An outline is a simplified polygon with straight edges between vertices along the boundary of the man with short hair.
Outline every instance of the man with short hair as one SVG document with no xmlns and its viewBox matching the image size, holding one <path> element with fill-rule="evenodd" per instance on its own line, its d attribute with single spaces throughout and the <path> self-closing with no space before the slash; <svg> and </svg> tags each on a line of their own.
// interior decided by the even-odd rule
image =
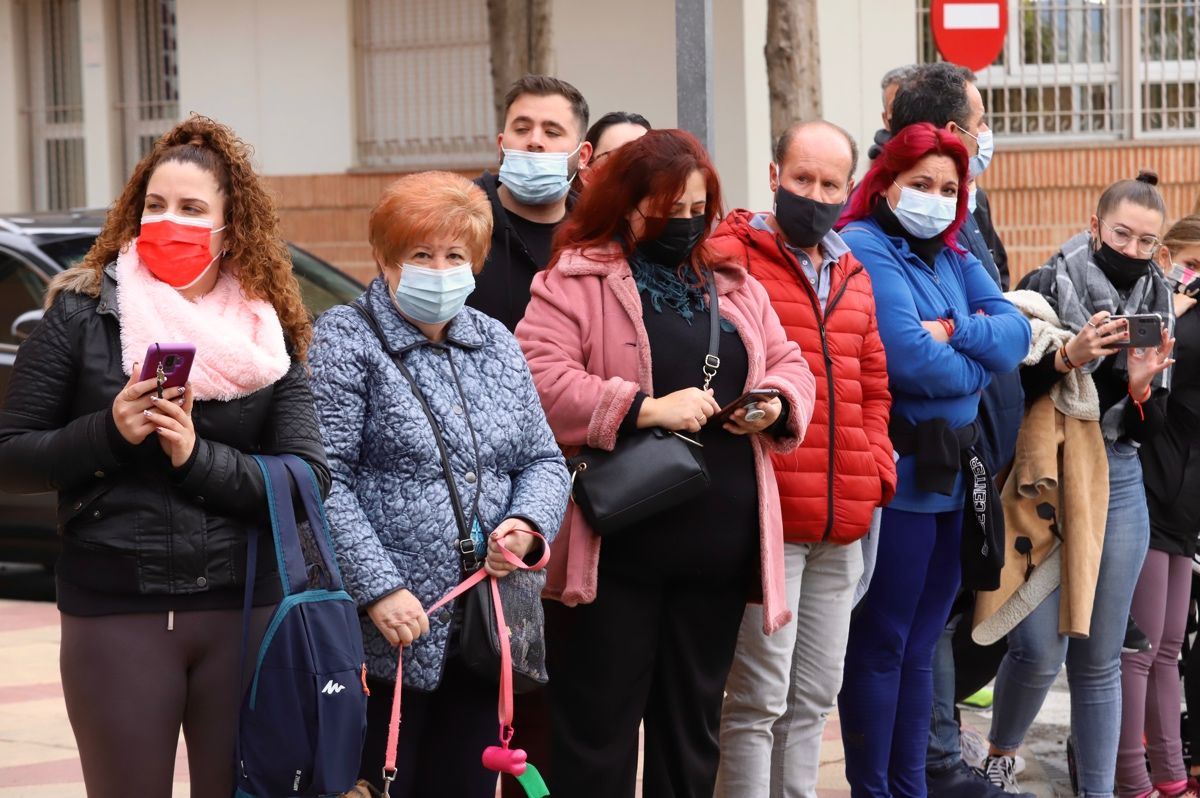
<svg viewBox="0 0 1200 798">
<path fill-rule="evenodd" d="M 708 242 L 718 257 L 743 263 L 765 289 L 791 340 L 798 343 L 817 381 L 816 405 L 804 442 L 793 454 L 773 456 L 783 513 L 787 594 L 795 620 L 768 638 L 763 633 L 762 607 L 749 604 L 740 629 L 734 664 L 727 681 L 720 736 L 721 758 L 715 795 L 721 798 L 815 798 L 822 731 L 840 688 L 854 590 L 864 566 L 859 541 L 870 529 L 878 506 L 889 502 L 895 491 L 896 474 L 888 428 L 891 401 L 884 352 L 876 324 L 874 299 L 869 276 L 833 228 L 852 187 L 858 151 L 852 137 L 839 127 L 822 121 L 792 124 L 779 138 L 768 175 L 775 198 L 774 212 L 731 211 Z"/>
<path fill-rule="evenodd" d="M 918 66 L 911 64 L 891 69 L 885 73 L 881 81 L 883 110 L 881 114 L 882 128 L 876 132 L 873 143 L 868 151 L 868 158 L 873 161 L 880 153 L 884 145 L 890 140 L 892 128 L 891 124 L 892 106 L 896 93 L 901 83 L 911 77 Z"/>
<path fill-rule="evenodd" d="M 534 275 L 548 265 L 552 251 L 552 239 L 557 225 L 564 219 L 573 200 L 569 187 L 577 171 L 588 163 L 592 148 L 583 138 L 588 126 L 589 108 L 582 94 L 571 84 L 550 76 L 528 75 L 515 82 L 506 96 L 504 127 L 497 140 L 500 165 L 498 175 L 486 172 L 474 182 L 487 192 L 493 208 L 494 228 L 490 253 L 467 304 L 503 322 L 511 332 L 523 316 L 530 297 L 530 288 Z"/>
</svg>

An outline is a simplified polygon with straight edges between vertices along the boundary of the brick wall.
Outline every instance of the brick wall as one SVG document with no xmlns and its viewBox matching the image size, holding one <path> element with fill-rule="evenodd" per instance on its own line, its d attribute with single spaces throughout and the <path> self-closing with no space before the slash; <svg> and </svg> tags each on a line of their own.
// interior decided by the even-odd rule
<svg viewBox="0 0 1200 798">
<path fill-rule="evenodd" d="M 1054 149 L 1005 149 L 1002 140 L 996 156 L 980 184 L 986 189 L 991 203 L 993 219 L 1007 249 L 1013 286 L 1021 276 L 1045 262 L 1067 238 L 1086 227 L 1102 190 L 1116 180 L 1134 177 L 1142 167 L 1157 171 L 1168 212 L 1167 225 L 1192 211 L 1200 192 L 1200 145 L 1171 143 L 1157 144 L 1116 144 Z"/>
<path fill-rule="evenodd" d="M 368 243 L 368 221 L 370 212 L 386 186 L 402 174 L 372 172 L 268 177 L 263 180 L 276 199 L 284 237 L 341 269 L 365 284 L 377 274 Z M 467 177 L 476 178 L 482 169 L 463 171 Z"/>
<path fill-rule="evenodd" d="M 1000 150 L 980 184 L 988 191 L 995 223 L 1008 251 L 1013 282 L 1048 259 L 1067 238 L 1085 227 L 1103 188 L 1118 179 L 1135 176 L 1141 167 L 1157 170 L 1168 209 L 1168 223 L 1191 212 L 1200 194 L 1200 144 L 1113 144 L 1054 149 L 1005 149 L 1002 141 Z M 377 273 L 367 243 L 367 218 L 385 186 L 400 175 L 381 173 L 338 174 L 272 177 L 265 179 L 277 199 L 285 237 L 365 282 Z M 482 170 L 466 170 L 463 174 L 473 178 Z"/>
</svg>

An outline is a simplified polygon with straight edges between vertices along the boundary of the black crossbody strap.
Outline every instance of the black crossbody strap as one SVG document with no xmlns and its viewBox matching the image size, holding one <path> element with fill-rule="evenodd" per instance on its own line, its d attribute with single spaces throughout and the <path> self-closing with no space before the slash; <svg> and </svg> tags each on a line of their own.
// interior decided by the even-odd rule
<svg viewBox="0 0 1200 798">
<path fill-rule="evenodd" d="M 413 376 L 398 354 L 390 351 L 380 325 L 370 310 L 358 302 L 353 302 L 349 305 L 356 310 L 368 324 L 395 365 L 408 382 L 413 393 L 424 413 L 432 431 L 442 464 L 444 478 L 447 485 L 459 535 L 458 548 L 464 573 L 470 573 L 478 569 L 483 553 L 477 551 L 454 479 L 448 449 L 435 416 Z M 472 517 L 476 515 L 480 490 L 477 488 Z"/>
<path fill-rule="evenodd" d="M 705 269 L 705 276 L 709 298 L 710 334 L 708 352 L 705 358 L 703 371 L 705 379 L 703 385 L 703 389 L 708 389 L 720 366 L 719 349 L 720 325 L 718 298 L 714 275 L 711 270 Z"/>
</svg>

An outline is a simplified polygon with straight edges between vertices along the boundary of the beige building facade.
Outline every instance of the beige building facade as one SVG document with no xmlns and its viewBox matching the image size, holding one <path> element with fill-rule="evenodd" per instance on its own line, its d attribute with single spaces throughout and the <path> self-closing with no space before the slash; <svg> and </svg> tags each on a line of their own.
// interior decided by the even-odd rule
<svg viewBox="0 0 1200 798">
<path fill-rule="evenodd" d="M 374 272 L 365 245 L 366 214 L 382 187 L 396 174 L 427 168 L 450 168 L 473 174 L 497 162 L 485 0 L 0 0 L 0 175 L 0 213 L 108 205 L 155 136 L 192 111 L 225 121 L 255 147 L 257 165 L 275 189 L 288 237 L 360 277 Z M 1160 170 L 1174 217 L 1190 211 L 1200 178 L 1194 166 L 1200 108 L 1200 11 L 1197 0 L 1009 0 L 1009 29 L 1004 54 L 978 76 L 997 135 L 998 156 L 981 182 L 992 193 L 997 225 L 1009 243 L 1016 273 L 1042 261 L 1063 238 L 1085 223 L 1098 190 L 1136 164 Z M 659 128 L 676 124 L 674 0 L 552 0 L 552 71 L 582 89 L 596 117 L 609 110 L 637 110 Z M 879 124 L 881 75 L 891 67 L 937 57 L 928 33 L 928 0 L 818 0 L 823 115 L 854 133 L 864 154 Z M 714 0 L 714 155 L 730 206 L 768 208 L 769 114 L 764 57 L 768 0 Z"/>
</svg>

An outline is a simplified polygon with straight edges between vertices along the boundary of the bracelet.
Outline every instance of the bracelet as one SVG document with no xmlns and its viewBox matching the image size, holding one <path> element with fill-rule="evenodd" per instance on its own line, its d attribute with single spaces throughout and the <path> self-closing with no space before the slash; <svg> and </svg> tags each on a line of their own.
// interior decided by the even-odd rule
<svg viewBox="0 0 1200 798">
<path fill-rule="evenodd" d="M 1145 422 L 1145 415 L 1143 407 L 1143 403 L 1149 400 L 1152 393 L 1152 388 L 1148 384 L 1144 395 L 1140 400 L 1132 394 L 1131 386 L 1127 391 L 1131 400 L 1137 409 L 1141 421 Z"/>
<path fill-rule="evenodd" d="M 1064 364 L 1069 370 L 1073 370 L 1077 367 L 1070 359 L 1067 353 L 1066 345 L 1062 344 L 1059 349 L 1058 352 Z"/>
<path fill-rule="evenodd" d="M 955 327 L 952 321 L 944 318 L 935 319 L 944 329 L 948 338 L 952 337 L 955 331 Z"/>
</svg>

